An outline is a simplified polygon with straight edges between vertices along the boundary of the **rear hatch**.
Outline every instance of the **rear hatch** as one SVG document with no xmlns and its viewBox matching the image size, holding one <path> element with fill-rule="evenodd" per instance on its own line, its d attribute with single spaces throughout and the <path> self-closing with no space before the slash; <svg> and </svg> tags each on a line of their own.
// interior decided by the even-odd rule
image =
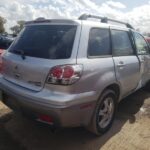
<svg viewBox="0 0 150 150">
<path fill-rule="evenodd" d="M 43 88 L 49 72 L 51 67 L 58 65 L 68 64 L 72 64 L 76 63 L 76 59 L 71 59 L 71 56 L 75 38 L 77 26 L 75 25 L 61 25 L 38 24 L 34 25 L 29 25 L 25 27 L 13 43 L 6 54 L 3 57 L 3 62 L 4 66 L 3 73 L 3 77 L 7 80 L 20 86 L 34 91 L 39 91 Z"/>
</svg>

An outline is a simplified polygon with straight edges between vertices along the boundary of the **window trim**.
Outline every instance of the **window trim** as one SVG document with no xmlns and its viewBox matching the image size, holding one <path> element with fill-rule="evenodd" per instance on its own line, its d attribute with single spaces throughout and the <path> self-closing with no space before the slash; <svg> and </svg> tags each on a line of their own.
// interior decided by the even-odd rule
<svg viewBox="0 0 150 150">
<path fill-rule="evenodd" d="M 111 41 L 111 42 L 112 56 L 115 57 L 128 56 L 135 56 L 135 50 L 133 42 L 131 38 L 130 31 L 129 29 L 129 31 L 125 30 L 117 29 L 110 29 Z M 129 38 L 129 42 L 130 41 L 133 52 L 133 54 L 127 55 L 115 55 L 114 52 L 113 45 L 112 34 L 112 30 L 121 31 L 122 31 L 126 32 Z"/>
<path fill-rule="evenodd" d="M 143 35 L 138 32 L 134 31 L 132 31 L 132 34 L 134 39 L 134 43 L 136 51 L 136 54 L 139 55 L 150 55 L 150 46 L 149 46 L 147 41 L 146 40 Z M 139 34 L 142 38 L 143 36 L 143 38 L 147 45 L 148 49 L 148 53 L 143 54 L 139 54 L 138 51 L 137 44 L 136 46 L 136 41 L 135 34 Z"/>
<path fill-rule="evenodd" d="M 88 40 L 87 53 L 87 57 L 88 59 L 99 58 L 107 58 L 112 57 L 112 52 L 111 39 L 110 32 L 110 28 L 98 27 L 93 27 L 91 28 L 90 29 L 88 35 Z M 107 29 L 109 33 L 109 37 L 110 51 L 110 55 L 104 55 L 94 56 L 90 56 L 89 53 L 89 48 L 90 34 L 92 29 Z"/>
</svg>

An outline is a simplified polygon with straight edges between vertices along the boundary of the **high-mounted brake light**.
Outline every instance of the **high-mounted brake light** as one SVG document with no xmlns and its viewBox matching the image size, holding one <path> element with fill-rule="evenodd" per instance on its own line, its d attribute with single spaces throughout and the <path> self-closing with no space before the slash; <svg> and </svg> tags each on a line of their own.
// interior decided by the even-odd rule
<svg viewBox="0 0 150 150">
<path fill-rule="evenodd" d="M 47 83 L 53 84 L 57 84 L 66 85 L 72 84 L 78 80 L 79 80 L 80 76 L 81 77 L 83 67 L 82 69 L 82 65 L 63 65 L 61 66 L 57 66 L 53 67 L 50 71 L 47 79 Z"/>
</svg>

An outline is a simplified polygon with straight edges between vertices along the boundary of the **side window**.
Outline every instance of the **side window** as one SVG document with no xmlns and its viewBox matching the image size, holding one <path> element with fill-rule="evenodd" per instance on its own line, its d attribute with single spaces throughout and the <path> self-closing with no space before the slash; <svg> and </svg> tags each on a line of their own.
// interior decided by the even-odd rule
<svg viewBox="0 0 150 150">
<path fill-rule="evenodd" d="M 134 51 L 132 47 L 131 41 L 130 40 L 129 35 L 127 31 L 115 30 L 111 30 L 112 41 L 113 55 L 118 56 L 120 56 L 133 55 Z"/>
<path fill-rule="evenodd" d="M 95 28 L 91 29 L 89 36 L 88 54 L 88 56 L 94 56 L 109 55 L 111 54 L 110 49 L 110 44 L 109 29 L 104 29 Z"/>
<path fill-rule="evenodd" d="M 147 44 L 145 40 L 140 34 L 136 33 L 134 33 L 136 47 L 137 49 L 137 53 L 142 55 L 143 54 L 149 54 L 149 49 Z"/>
</svg>

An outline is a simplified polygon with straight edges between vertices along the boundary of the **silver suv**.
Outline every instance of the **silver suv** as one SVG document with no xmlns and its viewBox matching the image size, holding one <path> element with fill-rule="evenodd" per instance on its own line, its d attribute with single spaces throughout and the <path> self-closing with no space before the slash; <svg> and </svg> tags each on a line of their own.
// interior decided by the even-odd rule
<svg viewBox="0 0 150 150">
<path fill-rule="evenodd" d="M 36 120 L 55 126 L 67 127 L 84 126 L 94 133 L 98 135 L 107 131 L 112 124 L 114 117 L 117 104 L 120 100 L 148 83 L 150 76 L 150 53 L 149 48 L 143 36 L 135 31 L 132 26 L 126 23 L 104 17 L 83 14 L 78 20 L 57 20 L 55 19 L 49 20 L 41 18 L 33 21 L 27 22 L 24 28 L 5 54 L 2 57 L 2 67 L 1 69 L 3 76 L 1 80 L 2 100 L 9 107 L 24 114 L 27 114 L 31 116 Z M 108 24 L 108 21 L 118 23 L 122 26 L 116 25 Z M 97 19 L 101 21 L 91 20 L 88 18 Z"/>
</svg>

